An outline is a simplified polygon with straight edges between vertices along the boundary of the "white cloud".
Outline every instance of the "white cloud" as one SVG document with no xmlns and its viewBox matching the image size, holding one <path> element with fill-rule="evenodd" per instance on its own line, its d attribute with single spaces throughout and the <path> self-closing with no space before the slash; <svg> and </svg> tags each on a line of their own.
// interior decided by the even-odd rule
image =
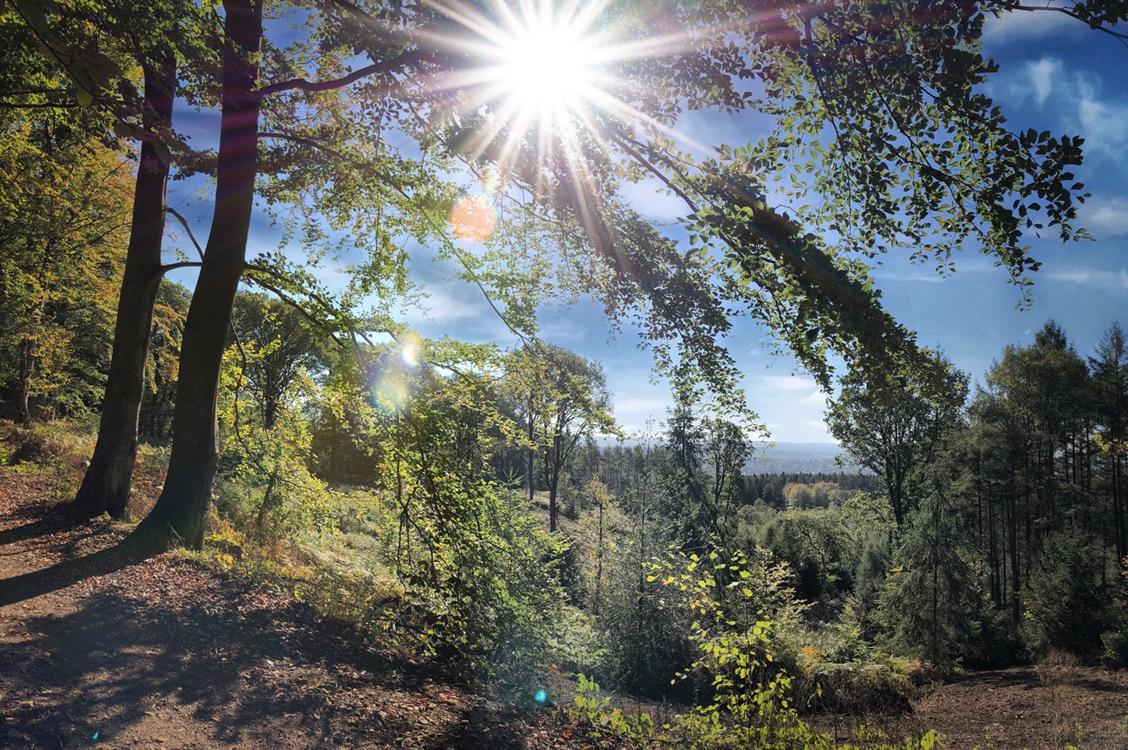
<svg viewBox="0 0 1128 750">
<path fill-rule="evenodd" d="M 1052 271 L 1046 274 L 1050 280 L 1065 283 L 1111 289 L 1128 289 L 1128 270 L 1122 268 L 1118 271 L 1099 269 L 1091 269 L 1080 268 L 1061 271 Z"/>
<path fill-rule="evenodd" d="M 625 414 L 633 416 L 663 416 L 670 404 L 670 399 L 661 397 L 631 396 L 623 398 L 614 398 L 614 411 L 620 415 Z"/>
<path fill-rule="evenodd" d="M 1053 92 L 1055 79 L 1062 69 L 1062 61 L 1052 58 L 1042 58 L 1036 61 L 1026 62 L 1025 71 L 1030 85 L 1033 89 L 1035 99 L 1039 105 L 1043 105 Z"/>
<path fill-rule="evenodd" d="M 810 442 L 837 442 L 830 433 L 824 421 L 820 420 L 809 420 L 803 424 L 809 429 L 808 438 Z"/>
<path fill-rule="evenodd" d="M 1091 80 L 1079 77 L 1076 89 L 1078 93 L 1077 108 L 1078 127 L 1085 140 L 1084 147 L 1086 155 L 1099 154 L 1116 161 L 1120 161 L 1128 144 L 1128 104 L 1100 100 L 1095 84 Z"/>
<path fill-rule="evenodd" d="M 449 291 L 439 290 L 432 287 L 427 290 L 425 300 L 420 302 L 417 306 L 412 306 L 407 309 L 405 317 L 409 325 L 415 326 L 421 323 L 448 323 L 481 317 L 490 311 L 485 309 L 485 303 L 478 304 L 452 296 Z"/>
<path fill-rule="evenodd" d="M 1114 197 L 1090 200 L 1082 209 L 1081 224 L 1087 229 L 1098 239 L 1128 234 L 1128 197 Z"/>
<path fill-rule="evenodd" d="M 906 282 L 936 284 L 942 283 L 949 277 L 940 275 L 936 273 L 911 272 L 907 273 L 897 272 L 878 272 L 874 275 L 879 279 L 897 282 Z"/>
<path fill-rule="evenodd" d="M 821 406 L 825 404 L 827 396 L 821 389 L 816 389 L 806 396 L 799 400 L 799 403 L 806 405 L 816 405 Z"/>
<path fill-rule="evenodd" d="M 999 18 L 988 17 L 984 25 L 982 38 L 986 44 L 1007 43 L 1015 41 L 1028 40 L 1062 32 L 1064 27 L 1078 24 L 1078 22 L 1061 13 L 1053 12 L 1034 12 L 1017 11 L 1003 13 Z"/>
<path fill-rule="evenodd" d="M 635 183 L 627 183 L 622 186 L 621 192 L 627 203 L 643 216 L 652 220 L 663 221 L 671 221 L 687 215 L 690 211 L 687 205 L 678 197 L 669 192 L 656 178 L 648 178 Z"/>
<path fill-rule="evenodd" d="M 1059 113 L 1060 123 L 1055 129 L 1082 136 L 1087 164 L 1097 157 L 1119 162 L 1123 160 L 1128 146 L 1128 100 L 1124 99 L 1123 87 L 1106 86 L 1101 77 L 1090 73 L 1071 70 L 1060 60 L 1046 57 L 1028 63 L 1013 75 L 1000 77 L 1001 86 L 1009 101 L 1017 104 L 1032 101 L 1052 112 Z"/>
<path fill-rule="evenodd" d="M 770 388 L 775 390 L 792 392 L 797 391 L 808 391 L 818 387 L 813 379 L 809 377 L 792 375 L 790 376 L 767 376 L 763 378 L 761 382 Z"/>
</svg>

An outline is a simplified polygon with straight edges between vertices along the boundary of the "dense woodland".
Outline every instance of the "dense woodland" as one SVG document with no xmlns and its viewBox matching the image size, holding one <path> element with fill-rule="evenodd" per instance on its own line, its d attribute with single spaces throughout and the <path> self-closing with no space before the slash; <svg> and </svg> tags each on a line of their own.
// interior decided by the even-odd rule
<svg viewBox="0 0 1128 750">
<path fill-rule="evenodd" d="M 637 120 L 593 112 L 593 131 L 552 135 L 547 124 L 479 123 L 489 102 L 461 83 L 475 53 L 434 39 L 467 32 L 444 3 L 318 3 L 267 9 L 279 19 L 301 9 L 301 30 L 278 35 L 256 0 L 209 3 L 21 2 L 0 9 L 0 446 L 5 462 L 59 465 L 60 495 L 76 522 L 104 514 L 136 525 L 126 542 L 153 555 L 176 547 L 357 625 L 367 639 L 452 667 L 481 687 L 526 704 L 580 674 L 575 708 L 601 741 L 703 747 L 830 747 L 806 714 L 903 711 L 925 685 L 969 669 L 1029 663 L 1057 654 L 1114 669 L 1128 664 L 1128 345 L 1114 310 L 1096 351 L 1078 351 L 1055 322 L 1000 352 L 988 373 L 963 373 L 885 313 L 864 261 L 902 247 L 943 268 L 967 245 L 992 256 L 1026 295 L 1038 266 L 1023 241 L 1027 229 L 1083 238 L 1075 210 L 1088 196 L 1071 171 L 1081 162 L 1081 138 L 1015 131 L 978 85 L 996 70 L 976 46 L 986 16 L 1017 11 L 1012 3 L 840 3 L 802 13 L 775 3 L 750 20 L 739 2 L 608 7 L 630 39 L 645 39 L 651 24 L 687 30 L 694 43 L 668 51 L 661 66 L 631 57 L 616 61 L 620 96 Z M 827 423 L 855 467 L 836 474 L 746 474 L 761 429 L 723 340 L 737 314 L 762 322 L 828 392 Z M 637 325 L 676 404 L 650 435 L 624 434 L 601 365 L 539 336 L 537 307 L 585 295 L 603 304 L 612 326 Z M 425 339 L 395 318 L 396 305 L 415 299 L 406 264 L 409 239 L 456 263 L 514 335 L 508 344 Z M 679 112 L 707 108 L 764 113 L 778 123 L 772 137 L 696 162 L 668 136 Z M 670 239 L 621 200 L 619 189 L 652 174 L 687 205 L 687 243 Z M 166 198 L 167 181 L 202 178 L 216 206 L 206 239 Z M 175 130 L 182 108 L 217 108 L 218 150 L 194 147 Z M 613 708 L 598 688 L 682 706 L 667 725 Z M 796 195 L 821 196 L 792 217 L 765 204 L 765 183 L 790 174 Z M 1098 35 L 1128 19 L 1123 3 L 1078 3 L 1068 7 Z M 286 228 L 284 248 L 247 257 L 253 210 Z M 319 276 L 344 245 L 362 257 L 339 287 Z M 165 277 L 183 267 L 199 271 L 192 289 Z M 489 193 L 466 188 L 467 178 L 503 182 Z M 156 473 L 156 492 L 137 490 L 134 479 Z"/>
</svg>

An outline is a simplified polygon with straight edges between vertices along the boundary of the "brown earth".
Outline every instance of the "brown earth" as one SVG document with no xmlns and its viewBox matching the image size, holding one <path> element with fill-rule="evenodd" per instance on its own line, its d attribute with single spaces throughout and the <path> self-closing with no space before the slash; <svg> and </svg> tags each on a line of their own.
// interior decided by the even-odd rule
<svg viewBox="0 0 1128 750">
<path fill-rule="evenodd" d="M 569 722 L 559 713 L 504 705 L 443 679 L 416 664 L 368 649 L 347 625 L 323 618 L 301 602 L 255 590 L 241 580 L 171 553 L 142 560 L 115 547 L 124 533 L 101 521 L 69 526 L 41 498 L 50 497 L 51 481 L 41 474 L 0 467 L 0 748 L 294 748 L 564 748 L 576 745 Z"/>
<path fill-rule="evenodd" d="M 911 715 L 822 718 L 815 724 L 842 739 L 849 739 L 862 726 L 870 737 L 875 732 L 894 738 L 918 736 L 930 728 L 942 734 L 941 747 L 956 750 L 1062 750 L 1071 746 L 1086 750 L 1128 750 L 1128 671 L 1113 672 L 1066 663 L 974 672 L 936 687 L 914 703 Z"/>
</svg>

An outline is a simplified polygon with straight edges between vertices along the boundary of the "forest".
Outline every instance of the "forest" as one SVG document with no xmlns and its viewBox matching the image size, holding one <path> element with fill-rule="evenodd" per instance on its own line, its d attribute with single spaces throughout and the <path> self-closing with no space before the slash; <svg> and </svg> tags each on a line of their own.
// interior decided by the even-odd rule
<svg viewBox="0 0 1128 750">
<path fill-rule="evenodd" d="M 1092 305 L 1088 328 L 1061 322 L 1082 299 L 1040 315 L 1043 255 L 1099 241 L 1086 224 L 1125 204 L 1087 185 L 1101 140 L 1013 124 L 999 102 L 1010 68 L 983 51 L 1002 21 L 1066 23 L 1073 54 L 1117 67 L 1128 46 L 1128 5 L 1120 1 L 904 0 L 820 3 L 293 0 L 7 0 L 0 8 L 0 714 L 0 747 L 827 748 L 1128 748 L 1128 348 L 1121 305 Z M 943 288 L 972 256 L 989 261 L 993 281 L 1028 330 L 984 351 L 985 371 L 899 319 L 882 263 L 898 256 Z M 798 416 L 802 399 L 841 450 L 838 470 L 758 469 L 754 457 L 782 426 L 743 355 L 753 337 L 818 393 L 774 398 Z M 645 427 L 624 418 L 623 358 L 603 363 L 590 341 L 608 336 L 646 361 L 639 374 L 668 393 Z M 419 321 L 436 289 L 420 273 L 439 264 L 484 312 L 460 327 Z M 567 339 L 556 324 L 587 309 L 599 327 Z M 686 131 L 692 117 L 733 118 L 741 127 Z M 676 205 L 674 220 L 650 215 L 639 191 Z"/>
</svg>

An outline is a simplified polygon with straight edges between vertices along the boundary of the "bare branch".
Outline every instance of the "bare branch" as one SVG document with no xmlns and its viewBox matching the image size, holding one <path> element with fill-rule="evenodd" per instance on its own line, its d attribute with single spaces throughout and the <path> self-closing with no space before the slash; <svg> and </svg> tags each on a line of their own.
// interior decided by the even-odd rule
<svg viewBox="0 0 1128 750">
<path fill-rule="evenodd" d="M 204 257 L 204 250 L 194 235 L 185 217 L 175 209 L 170 206 L 166 206 L 166 211 L 180 222 L 186 231 L 198 254 L 202 261 Z"/>
<path fill-rule="evenodd" d="M 252 93 L 260 99 L 273 94 L 296 89 L 308 92 L 315 92 L 332 90 L 344 87 L 369 76 L 393 72 L 411 63 L 421 59 L 421 54 L 417 49 L 403 53 L 389 60 L 377 62 L 358 69 L 340 78 L 313 82 L 303 78 L 297 78 L 268 85 Z"/>
</svg>

